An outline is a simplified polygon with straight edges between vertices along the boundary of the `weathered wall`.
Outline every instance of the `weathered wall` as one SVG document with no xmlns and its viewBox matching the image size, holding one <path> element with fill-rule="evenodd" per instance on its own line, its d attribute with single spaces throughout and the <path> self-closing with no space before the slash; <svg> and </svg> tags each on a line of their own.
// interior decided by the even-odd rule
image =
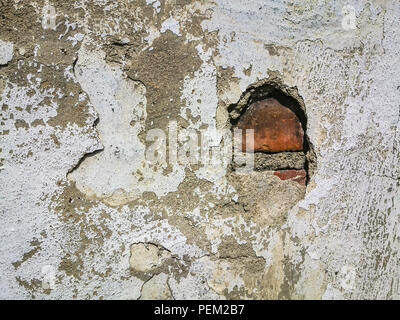
<svg viewBox="0 0 400 320">
<path fill-rule="evenodd" d="M 400 125 L 400 2 L 375 0 L 353 2 L 318 0 L 299 1 L 225 0 L 207 1 L 101 0 L 51 1 L 0 0 L 0 218 L 0 298 L 146 299 L 150 298 L 201 299 L 236 298 L 265 299 L 399 298 Z M 228 107 L 238 102 L 249 85 L 275 78 L 296 91 L 304 102 L 307 118 L 307 133 L 317 161 L 306 187 L 292 180 L 281 180 L 271 171 L 253 172 L 247 175 L 237 175 L 226 165 L 184 165 L 174 162 L 164 166 L 149 165 L 145 156 L 149 143 L 145 135 L 152 127 L 167 131 L 169 121 L 176 121 L 179 129 L 230 128 Z M 42 22 L 45 4 L 53 5 L 57 13 L 55 31 Z M 346 27 L 344 20 L 350 13 L 341 10 L 348 4 L 354 8 L 356 28 Z"/>
</svg>

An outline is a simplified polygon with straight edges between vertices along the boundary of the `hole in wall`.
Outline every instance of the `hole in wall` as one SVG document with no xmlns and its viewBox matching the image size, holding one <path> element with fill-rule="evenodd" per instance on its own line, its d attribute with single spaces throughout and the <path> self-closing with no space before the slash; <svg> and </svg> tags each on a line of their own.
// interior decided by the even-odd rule
<svg viewBox="0 0 400 320">
<path fill-rule="evenodd" d="M 306 186 L 315 171 L 316 163 L 316 156 L 307 133 L 307 116 L 305 104 L 296 87 L 288 87 L 276 76 L 272 76 L 268 79 L 259 81 L 249 86 L 242 95 L 238 102 L 228 107 L 231 128 L 243 129 L 243 136 L 245 140 L 245 129 L 254 129 L 254 150 L 245 150 L 245 141 L 242 147 L 242 152 L 254 152 L 255 170 L 260 171 L 272 170 L 276 176 L 284 180 L 290 179 Z M 235 160 L 231 170 L 235 171 Z"/>
</svg>

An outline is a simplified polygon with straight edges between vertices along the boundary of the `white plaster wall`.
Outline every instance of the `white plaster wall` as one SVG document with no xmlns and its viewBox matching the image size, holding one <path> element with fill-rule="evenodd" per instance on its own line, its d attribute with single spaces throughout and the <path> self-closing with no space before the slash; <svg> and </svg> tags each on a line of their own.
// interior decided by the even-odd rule
<svg viewBox="0 0 400 320">
<path fill-rule="evenodd" d="M 249 289 L 242 298 L 262 293 L 253 282 L 259 275 L 244 274 L 242 260 L 219 259 L 219 247 L 224 237 L 233 236 L 238 244 L 249 244 L 258 258 L 265 262 L 265 273 L 260 276 L 266 284 L 270 280 L 266 275 L 287 256 L 295 271 L 291 298 L 358 299 L 398 299 L 400 294 L 399 275 L 400 141 L 400 38 L 399 34 L 400 4 L 396 1 L 305 1 L 294 4 L 290 1 L 221 0 L 194 2 L 166 13 L 161 10 L 167 3 L 146 1 L 146 5 L 153 10 L 154 20 L 126 18 L 127 11 L 139 17 L 143 10 L 129 11 L 128 0 L 117 4 L 106 1 L 74 2 L 73 8 L 83 8 L 84 18 L 75 18 L 80 36 L 60 39 L 76 49 L 75 74 L 71 64 L 48 64 L 36 53 L 45 45 L 38 40 L 31 58 L 21 55 L 22 45 L 15 39 L 0 39 L 0 99 L 3 107 L 1 131 L 9 132 L 0 137 L 0 183 L 1 247 L 0 256 L 0 297 L 4 299 L 24 298 L 133 299 L 153 295 L 146 280 L 130 273 L 130 245 L 137 243 L 156 243 L 172 253 L 174 261 L 152 280 L 166 296 L 178 299 L 206 299 L 227 298 L 234 290 Z M 143 133 L 147 112 L 146 88 L 141 82 L 128 79 L 125 65 L 107 62 L 103 50 L 109 35 L 123 39 L 127 30 L 140 32 L 141 42 L 148 40 L 146 50 L 163 34 L 170 32 L 187 42 L 196 41 L 201 66 L 194 75 L 188 74 L 181 89 L 181 100 L 185 102 L 179 113 L 184 119 L 188 109 L 197 120 L 187 119 L 189 128 L 225 126 L 227 114 L 223 106 L 236 102 L 250 84 L 269 77 L 270 72 L 278 72 L 285 84 L 297 88 L 305 103 L 308 120 L 308 134 L 316 152 L 318 167 L 307 188 L 305 198 L 288 211 L 286 223 L 278 228 L 265 229 L 242 213 L 227 216 L 218 211 L 224 203 L 234 203 L 241 194 L 227 178 L 227 168 L 219 166 L 192 170 L 197 182 L 210 182 L 210 189 L 196 188 L 187 201 L 194 207 L 170 205 L 168 196 L 185 197 L 185 192 L 180 187 L 190 176 L 188 169 L 178 165 L 168 174 L 147 167 L 144 158 L 145 146 L 139 135 Z M 87 101 L 90 110 L 85 125 L 50 126 L 48 121 L 57 115 L 60 100 L 68 93 L 41 87 L 41 67 L 50 66 L 64 72 L 63 82 L 81 86 L 82 101 Z M 89 206 L 73 206 L 71 213 L 77 220 L 64 219 L 57 209 L 66 186 L 74 181 L 85 201 L 92 201 Z M 191 32 L 188 20 L 195 12 L 205 17 L 200 25 L 203 34 L 213 34 L 213 43 Z M 355 8 L 356 29 L 344 30 L 342 8 L 348 4 Z M 94 6 L 111 15 L 95 28 L 90 22 Z M 218 72 L 223 69 L 233 70 L 227 86 L 218 87 Z M 8 66 L 14 66 L 26 83 L 15 83 L 7 77 Z M 79 266 L 78 275 L 61 267 L 66 260 Z M 103 151 L 85 159 L 76 170 L 70 172 L 84 155 L 102 149 Z M 15 119 L 22 119 L 30 125 L 27 129 L 15 126 Z M 44 106 L 32 112 L 25 111 L 28 106 L 37 106 L 44 101 Z M 40 23 L 41 2 L 33 2 Z M 154 191 L 157 205 L 143 195 Z M 31 125 L 37 118 L 44 121 L 39 127 Z M 284 271 L 277 271 L 275 278 L 285 278 Z M 140 168 L 145 180 L 133 174 Z M 203 239 L 206 245 L 193 241 L 196 237 Z M 15 8 L 23 9 L 23 5 L 15 1 Z M 59 145 L 55 145 L 52 135 L 56 135 Z M 162 14 L 160 24 L 153 23 Z M 96 117 L 101 121 L 93 128 Z"/>
</svg>

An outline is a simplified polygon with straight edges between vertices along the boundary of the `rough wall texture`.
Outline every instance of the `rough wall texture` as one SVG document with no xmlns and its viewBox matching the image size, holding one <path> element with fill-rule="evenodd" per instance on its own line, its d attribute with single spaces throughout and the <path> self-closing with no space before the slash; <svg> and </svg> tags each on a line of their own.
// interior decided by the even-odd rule
<svg viewBox="0 0 400 320">
<path fill-rule="evenodd" d="M 157 299 L 212 299 L 229 298 L 264 299 L 321 299 L 400 298 L 399 240 L 400 176 L 400 35 L 399 31 L 400 3 L 394 0 L 344 1 L 312 0 L 302 1 L 224 0 L 206 1 L 184 0 L 102 0 L 50 1 L 0 0 L 0 240 L 0 298 Z M 305 106 L 307 136 L 315 154 L 306 186 L 270 169 L 239 175 L 226 164 L 187 164 L 171 161 L 166 165 L 149 164 L 145 156 L 150 143 L 145 134 L 156 127 L 166 132 L 174 120 L 178 129 L 231 128 L 230 106 L 236 104 L 251 85 L 275 78 L 294 90 Z M 42 9 L 51 4 L 57 14 L 55 28 L 45 28 Z M 349 15 L 346 5 L 354 10 L 356 28 L 346 28 L 343 22 Z"/>
</svg>

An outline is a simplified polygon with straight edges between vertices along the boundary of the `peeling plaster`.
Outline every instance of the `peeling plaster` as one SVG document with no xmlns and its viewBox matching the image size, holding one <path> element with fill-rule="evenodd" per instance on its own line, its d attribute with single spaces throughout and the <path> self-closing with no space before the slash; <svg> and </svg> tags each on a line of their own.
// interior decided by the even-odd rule
<svg viewBox="0 0 400 320">
<path fill-rule="evenodd" d="M 44 31 L 40 24 L 41 4 L 6 3 L 0 11 L 6 18 L 7 30 L 0 33 L 0 206 L 2 251 L 0 255 L 0 299 L 140 299 L 158 298 L 191 299 L 399 299 L 399 194 L 400 84 L 398 80 L 400 40 L 398 30 L 400 7 L 398 2 L 374 0 L 353 4 L 357 28 L 345 31 L 342 25 L 344 1 L 311 1 L 297 4 L 287 1 L 193 1 L 182 4 L 146 0 L 141 2 L 120 1 L 111 5 L 102 0 L 94 4 L 74 2 L 70 7 L 60 5 L 56 31 Z M 239 178 L 227 165 L 215 163 L 204 166 L 152 166 L 145 159 L 147 129 L 167 119 L 176 121 L 180 129 L 229 128 L 228 106 L 237 102 L 252 83 L 277 77 L 290 88 L 296 88 L 306 107 L 308 135 L 318 161 L 313 177 L 304 189 L 290 181 L 282 181 L 267 171 Z M 138 244 L 156 247 L 155 253 L 132 260 L 132 249 Z M 143 70 L 140 77 L 134 77 L 136 70 Z"/>
</svg>

